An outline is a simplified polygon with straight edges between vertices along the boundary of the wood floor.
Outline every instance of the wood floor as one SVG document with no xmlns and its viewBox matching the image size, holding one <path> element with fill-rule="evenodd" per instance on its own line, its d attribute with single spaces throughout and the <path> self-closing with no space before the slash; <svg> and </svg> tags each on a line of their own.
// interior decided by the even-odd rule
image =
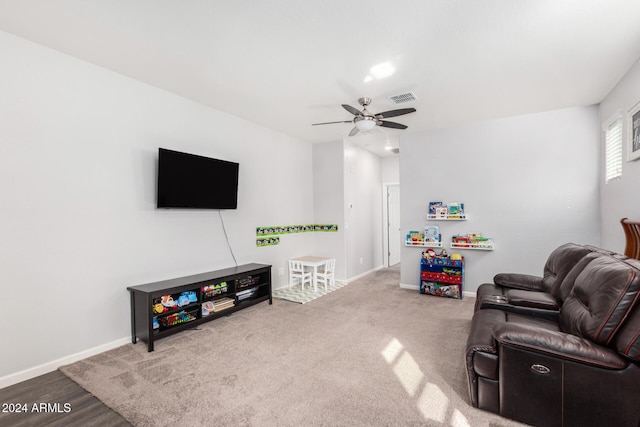
<svg viewBox="0 0 640 427">
<path fill-rule="evenodd" d="M 118 426 L 131 426 L 127 421 L 77 384 L 58 371 L 55 371 L 30 380 L 0 389 L 0 426 Z"/>
</svg>

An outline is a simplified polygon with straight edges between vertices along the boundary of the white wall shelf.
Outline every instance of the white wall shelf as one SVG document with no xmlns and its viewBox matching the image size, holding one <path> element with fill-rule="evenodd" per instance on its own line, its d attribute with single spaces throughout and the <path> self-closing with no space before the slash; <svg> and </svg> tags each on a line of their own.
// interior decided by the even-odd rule
<svg viewBox="0 0 640 427">
<path fill-rule="evenodd" d="M 428 214 L 427 216 L 427 220 L 432 221 L 463 221 L 467 219 L 466 215 L 453 217 L 440 217 L 436 215 Z"/>
<path fill-rule="evenodd" d="M 466 243 L 457 243 L 451 242 L 449 247 L 453 249 L 472 250 L 481 250 L 490 251 L 494 250 L 494 242 Z"/>
<path fill-rule="evenodd" d="M 440 242 L 417 242 L 405 241 L 405 246 L 412 247 L 423 247 L 442 248 L 444 243 Z"/>
</svg>

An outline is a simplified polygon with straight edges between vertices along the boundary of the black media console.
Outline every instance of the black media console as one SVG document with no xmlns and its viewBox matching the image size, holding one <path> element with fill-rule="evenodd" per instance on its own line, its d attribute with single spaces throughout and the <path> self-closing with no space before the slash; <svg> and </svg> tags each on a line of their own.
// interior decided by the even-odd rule
<svg viewBox="0 0 640 427">
<path fill-rule="evenodd" d="M 154 351 L 154 341 L 200 324 L 251 306 L 260 302 L 268 300 L 272 305 L 271 265 L 257 264 L 247 264 L 230 268 L 189 276 L 129 287 L 131 302 L 132 343 L 136 344 L 138 338 L 148 344 L 148 351 Z"/>
</svg>

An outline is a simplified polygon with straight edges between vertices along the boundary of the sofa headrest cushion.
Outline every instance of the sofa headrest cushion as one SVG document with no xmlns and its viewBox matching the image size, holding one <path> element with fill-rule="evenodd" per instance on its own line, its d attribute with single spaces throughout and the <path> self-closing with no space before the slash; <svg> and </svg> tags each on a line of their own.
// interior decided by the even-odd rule
<svg viewBox="0 0 640 427">
<path fill-rule="evenodd" d="M 565 301 L 571 292 L 577 278 L 587 265 L 594 260 L 598 258 L 601 254 L 595 253 L 589 253 L 578 261 L 557 286 L 553 288 L 551 293 L 558 301 L 563 302 Z"/>
<path fill-rule="evenodd" d="M 558 247 L 550 254 L 544 267 L 543 282 L 544 290 L 549 293 L 555 296 L 556 291 L 568 273 L 583 257 L 592 252 L 592 250 L 584 246 L 573 243 L 567 243 Z"/>
<path fill-rule="evenodd" d="M 560 327 L 562 331 L 583 337 L 603 345 L 608 345 L 621 325 L 629 315 L 635 304 L 639 294 L 640 286 L 640 270 L 631 264 L 602 253 L 592 253 L 586 256 L 593 258 L 576 277 L 572 290 L 562 305 L 560 313 Z"/>
</svg>

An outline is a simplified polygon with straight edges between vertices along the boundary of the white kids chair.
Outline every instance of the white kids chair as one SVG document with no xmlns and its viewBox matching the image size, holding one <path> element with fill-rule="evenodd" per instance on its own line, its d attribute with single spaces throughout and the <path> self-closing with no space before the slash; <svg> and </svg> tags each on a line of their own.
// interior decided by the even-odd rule
<svg viewBox="0 0 640 427">
<path fill-rule="evenodd" d="M 323 283 L 325 287 L 326 291 L 329 283 L 333 287 L 335 284 L 335 279 L 334 275 L 335 267 L 335 259 L 329 259 L 325 264 L 323 269 L 317 272 L 316 277 L 316 283 Z"/>
<path fill-rule="evenodd" d="M 300 281 L 301 283 L 302 289 L 304 289 L 304 284 L 308 283 L 311 288 L 312 284 L 312 272 L 305 272 L 303 264 L 301 261 L 289 260 L 289 287 L 292 287 L 296 282 Z"/>
</svg>

